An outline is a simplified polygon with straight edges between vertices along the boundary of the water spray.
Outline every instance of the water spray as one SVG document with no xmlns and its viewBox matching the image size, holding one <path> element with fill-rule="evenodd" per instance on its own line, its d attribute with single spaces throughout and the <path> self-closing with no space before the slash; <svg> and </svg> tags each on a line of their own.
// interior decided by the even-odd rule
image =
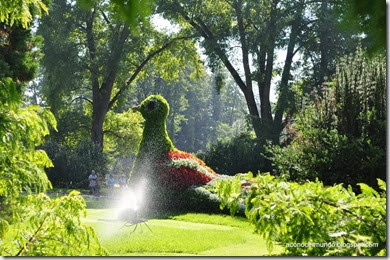
<svg viewBox="0 0 390 260">
<path fill-rule="evenodd" d="M 119 205 L 119 210 L 118 219 L 126 222 L 122 227 L 128 227 L 135 226 L 131 233 L 135 232 L 135 231 L 139 225 L 142 228 L 142 223 L 151 231 L 150 227 L 146 224 L 147 220 L 146 218 L 142 218 L 138 215 L 143 204 L 144 193 L 146 185 L 146 180 L 142 179 L 139 183 L 134 190 L 130 189 L 124 192 L 121 198 Z"/>
</svg>

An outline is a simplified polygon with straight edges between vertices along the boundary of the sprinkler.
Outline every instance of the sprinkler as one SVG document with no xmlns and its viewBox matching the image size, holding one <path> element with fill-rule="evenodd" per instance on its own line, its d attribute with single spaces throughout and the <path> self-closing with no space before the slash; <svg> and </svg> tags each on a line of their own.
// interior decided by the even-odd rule
<svg viewBox="0 0 390 260">
<path fill-rule="evenodd" d="M 125 223 L 122 227 L 122 228 L 126 226 L 126 227 L 130 227 L 135 226 L 132 232 L 130 233 L 134 233 L 139 225 L 141 229 L 141 232 L 143 232 L 142 225 L 143 224 L 152 232 L 151 228 L 147 225 L 147 219 L 139 217 L 138 214 L 138 210 L 134 208 L 127 208 L 129 209 L 125 209 L 120 213 L 119 218 L 121 221 L 125 221 Z"/>
</svg>

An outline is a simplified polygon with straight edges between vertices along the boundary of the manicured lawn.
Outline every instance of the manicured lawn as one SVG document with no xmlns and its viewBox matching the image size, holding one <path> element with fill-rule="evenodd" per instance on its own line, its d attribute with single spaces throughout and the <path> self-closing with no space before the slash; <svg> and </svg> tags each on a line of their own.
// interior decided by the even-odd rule
<svg viewBox="0 0 390 260">
<path fill-rule="evenodd" d="M 147 220 L 147 225 L 151 228 L 152 232 L 142 223 L 133 233 L 134 227 L 124 226 L 125 222 L 116 219 L 120 209 L 112 208 L 102 208 L 98 205 L 108 205 L 107 200 L 101 199 L 99 201 L 92 199 L 86 199 L 89 206 L 87 218 L 83 218 L 83 222 L 93 227 L 102 244 L 112 256 L 136 255 L 149 256 L 189 256 L 193 255 L 216 256 L 259 256 L 271 254 L 267 251 L 265 242 L 261 236 L 253 233 L 253 228 L 244 217 L 233 217 L 225 215 L 196 213 L 173 214 Z M 272 254 L 280 254 L 282 251 L 282 247 L 274 247 Z"/>
</svg>

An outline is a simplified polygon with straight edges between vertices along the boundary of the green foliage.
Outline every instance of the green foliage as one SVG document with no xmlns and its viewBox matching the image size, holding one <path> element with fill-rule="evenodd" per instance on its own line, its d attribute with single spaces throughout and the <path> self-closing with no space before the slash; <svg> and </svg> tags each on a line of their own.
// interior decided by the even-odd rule
<svg viewBox="0 0 390 260">
<path fill-rule="evenodd" d="M 39 12 L 46 8 L 42 1 L 30 1 L 10 1 L 0 4 L 0 19 L 7 23 L 1 25 L 3 38 L 0 44 L 0 65 L 1 69 L 0 78 L 1 93 L 0 104 L 0 254 L 10 256 L 54 255 L 62 254 L 79 255 L 85 252 L 92 255 L 105 253 L 97 241 L 92 230 L 80 223 L 80 214 L 85 208 L 85 203 L 82 197 L 73 192 L 68 196 L 52 200 L 43 193 L 52 186 L 44 171 L 44 167 L 51 167 L 52 163 L 45 152 L 35 148 L 43 143 L 45 136 L 49 134 L 49 127 L 56 129 L 56 121 L 53 115 L 49 110 L 36 106 L 28 106 L 22 107 L 20 98 L 24 85 L 33 78 L 37 65 L 33 50 L 34 44 L 29 30 L 20 28 L 18 22 L 25 28 L 31 19 L 31 5 L 35 5 Z"/>
<path fill-rule="evenodd" d="M 184 195 L 185 201 L 184 205 L 180 208 L 191 212 L 216 213 L 222 213 L 219 207 L 220 202 L 216 194 L 212 193 L 207 186 L 194 187 L 186 190 Z"/>
<path fill-rule="evenodd" d="M 0 103 L 7 105 L 14 105 L 20 101 L 24 86 L 26 82 L 33 79 L 38 68 L 39 50 L 35 50 L 33 49 L 40 46 L 40 38 L 32 35 L 30 30 L 24 28 L 20 25 L 11 26 L 5 23 L 0 23 L 0 32 L 1 36 L 0 45 Z"/>
<path fill-rule="evenodd" d="M 208 165 L 220 174 L 234 175 L 238 172 L 244 172 L 251 171 L 256 172 L 264 166 L 264 160 L 261 156 L 261 152 L 264 152 L 264 150 L 255 137 L 250 133 L 245 132 L 233 137 L 220 140 L 204 152 L 198 153 L 198 156 Z"/>
<path fill-rule="evenodd" d="M 147 18 L 151 15 L 153 8 L 154 0 L 145 0 L 141 1 L 127 0 L 109 0 L 112 4 L 113 8 L 118 16 L 119 17 L 131 25 L 131 27 L 135 27 L 139 21 L 147 22 Z M 95 0 L 77 0 L 81 7 L 86 8 L 91 8 L 95 6 L 97 1 Z"/>
<path fill-rule="evenodd" d="M 33 15 L 36 14 L 42 15 L 40 14 L 44 13 L 48 12 L 46 4 L 48 2 L 44 0 L 14 0 L 12 1 L 3 1 L 0 5 L 0 22 L 8 24 L 12 26 L 15 24 L 20 24 L 23 28 L 27 28 L 30 24 L 33 19 Z"/>
<path fill-rule="evenodd" d="M 159 125 L 160 124 L 165 124 L 167 118 L 169 113 L 169 105 L 167 101 L 160 95 L 153 95 L 148 97 L 143 101 L 141 102 L 139 110 L 141 114 L 145 119 L 145 120 L 151 124 Z M 161 133 L 160 133 L 160 135 L 165 135 Z"/>
<path fill-rule="evenodd" d="M 341 60 L 333 83 L 322 90 L 322 97 L 317 96 L 315 103 L 303 109 L 297 116 L 292 124 L 288 126 L 288 131 L 292 140 L 291 144 L 286 147 L 273 146 L 267 150 L 272 154 L 271 159 L 281 174 L 290 179 L 296 181 L 314 180 L 318 178 L 326 184 L 331 185 L 338 183 L 350 184 L 354 186 L 360 181 L 376 187 L 376 178 L 386 179 L 386 107 L 385 58 L 381 55 L 371 59 L 366 58 L 363 51 L 359 48 L 357 53 Z"/>
<path fill-rule="evenodd" d="M 41 148 L 46 151 L 49 157 L 53 163 L 53 167 L 46 169 L 49 179 L 54 187 L 86 188 L 88 185 L 87 177 L 93 169 L 102 174 L 107 173 L 107 165 L 109 161 L 107 153 L 103 151 L 92 142 L 89 137 L 90 133 L 90 117 L 77 109 L 68 108 L 62 108 L 57 114 L 58 125 L 57 126 L 58 131 L 52 131 Z"/>
<path fill-rule="evenodd" d="M 108 164 L 108 159 L 107 154 L 102 151 L 101 148 L 94 143 L 88 138 L 84 138 L 78 142 L 78 144 L 73 148 L 61 144 L 54 141 L 50 141 L 45 144 L 44 148 L 53 162 L 54 166 L 55 167 L 47 169 L 48 177 L 55 187 L 87 188 L 88 188 L 88 177 L 93 169 L 99 174 L 100 178 L 108 172 L 107 166 Z"/>
<path fill-rule="evenodd" d="M 78 109 L 74 108 L 67 109 L 63 107 L 56 117 L 58 123 L 57 126 L 58 131 L 52 131 L 49 137 L 48 136 L 48 141 L 55 142 L 61 145 L 70 149 L 74 149 L 77 147 L 81 140 L 87 139 L 90 133 L 90 129 L 91 119 L 87 114 L 82 111 L 78 111 Z"/>
<path fill-rule="evenodd" d="M 49 167 L 53 165 L 43 150 L 36 150 L 35 146 L 41 144 L 45 135 L 49 134 L 49 125 L 56 127 L 56 122 L 53 116 L 48 110 L 33 106 L 25 108 L 16 108 L 11 110 L 5 107 L 0 104 L 0 166 L 0 204 L 1 212 L 0 217 L 12 211 L 12 207 L 8 206 L 13 203 L 15 199 L 19 198 L 23 191 L 32 192 L 40 192 L 44 191 L 51 186 L 44 171 L 44 167 Z"/>
<path fill-rule="evenodd" d="M 367 57 L 366 51 L 359 47 L 354 54 L 341 58 L 338 64 L 335 76 L 334 75 L 335 101 L 329 100 L 330 106 L 335 106 L 332 110 L 336 113 L 337 119 L 336 124 L 339 132 L 350 136 L 371 138 L 374 144 L 379 144 L 385 141 L 386 109 L 386 58 L 383 53 L 377 55 L 373 57 Z"/>
<path fill-rule="evenodd" d="M 2 236 L 2 242 L 0 245 L 0 254 L 4 256 L 82 256 L 107 255 L 106 251 L 101 247 L 93 230 L 93 229 L 81 223 L 80 218 L 82 213 L 86 215 L 85 206 L 85 201 L 75 190 L 68 195 L 55 199 L 51 199 L 46 195 L 42 193 L 28 196 L 25 200 L 19 217 L 15 223 L 9 228 L 9 232 Z"/>
<path fill-rule="evenodd" d="M 68 196 L 52 200 L 43 193 L 36 194 L 44 191 L 52 186 L 45 173 L 43 168 L 53 166 L 49 158 L 43 150 L 37 150 L 36 146 L 42 143 L 45 135 L 49 134 L 49 126 L 56 127 L 56 121 L 52 113 L 45 109 L 35 106 L 29 106 L 23 109 L 15 105 L 12 110 L 8 106 L 0 105 L 0 159 L 0 254 L 10 256 L 59 255 L 92 255 L 105 253 L 96 239 L 92 230 L 80 223 L 80 215 L 85 208 L 84 199 L 73 192 Z"/>
<path fill-rule="evenodd" d="M 146 197 L 148 208 L 164 208 L 167 203 L 168 202 L 172 201 L 173 193 L 160 187 L 159 175 L 160 165 L 161 161 L 168 152 L 175 149 L 173 144 L 167 133 L 166 122 L 169 112 L 169 104 L 161 95 L 151 95 L 141 102 L 140 106 L 137 109 L 145 119 L 145 122 L 142 137 L 130 175 L 128 183 L 132 189 L 136 189 L 142 185 L 146 186 L 142 191 Z"/>
<path fill-rule="evenodd" d="M 117 156 L 125 157 L 129 157 L 135 154 L 138 150 L 142 134 L 141 122 L 143 121 L 141 117 L 138 113 L 134 113 L 130 108 L 128 111 L 121 113 L 115 113 L 112 111 L 108 111 L 104 124 L 105 139 L 104 142 L 104 150 L 107 152 L 113 153 Z"/>
<path fill-rule="evenodd" d="M 121 113 L 108 112 L 105 120 L 104 127 L 105 136 L 104 145 L 104 153 L 108 154 L 110 159 L 108 170 L 111 173 L 119 175 L 123 174 L 128 175 L 131 170 L 136 153 L 138 152 L 140 141 L 142 137 L 142 125 L 143 119 L 139 113 L 134 113 L 130 108 L 129 110 Z"/>
<path fill-rule="evenodd" d="M 370 3 L 365 1 L 353 0 L 343 0 L 341 3 L 336 9 L 342 19 L 341 27 L 350 29 L 352 28 L 365 34 L 365 41 L 367 45 L 370 53 L 381 52 L 386 48 L 386 3 L 382 1 L 373 1 Z"/>
<path fill-rule="evenodd" d="M 300 184 L 293 182 L 288 182 L 281 178 L 277 178 L 268 174 L 260 175 L 253 179 L 249 173 L 245 178 L 250 180 L 252 184 L 249 190 L 241 188 L 241 176 L 236 176 L 234 180 L 226 180 L 217 182 L 215 186 L 222 202 L 221 207 L 230 207 L 232 214 L 236 211 L 238 202 L 246 202 L 246 215 L 250 222 L 254 224 L 257 231 L 266 239 L 268 248 L 272 249 L 275 244 L 279 244 L 286 248 L 286 254 L 295 256 L 304 255 L 318 256 L 331 255 L 335 256 L 362 255 L 371 256 L 386 255 L 386 200 L 385 183 L 378 178 L 378 183 L 382 190 L 380 193 L 364 183 L 359 184 L 362 192 L 358 195 L 353 192 L 351 187 L 345 188 L 340 184 L 332 186 L 324 186 L 322 182 L 317 181 Z"/>
<path fill-rule="evenodd" d="M 141 116 L 129 110 L 121 113 L 116 113 L 112 111 L 108 112 L 104 125 L 105 141 L 105 147 L 103 151 L 90 140 L 90 128 L 91 120 L 87 107 L 85 112 L 81 109 L 71 108 L 62 108 L 58 113 L 58 131 L 51 134 L 42 148 L 46 151 L 53 162 L 54 167 L 47 170 L 48 176 L 54 187 L 88 188 L 88 183 L 87 178 L 93 168 L 100 174 L 104 175 L 110 172 L 117 174 L 129 174 L 134 156 L 138 148 L 141 137 Z"/>
</svg>

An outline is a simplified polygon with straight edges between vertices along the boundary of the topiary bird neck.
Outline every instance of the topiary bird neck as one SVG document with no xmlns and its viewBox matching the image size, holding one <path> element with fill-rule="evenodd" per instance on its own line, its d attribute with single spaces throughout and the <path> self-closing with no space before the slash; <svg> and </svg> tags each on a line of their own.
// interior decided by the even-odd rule
<svg viewBox="0 0 390 260">
<path fill-rule="evenodd" d="M 145 119 L 145 123 L 141 142 L 138 153 L 136 156 L 130 176 L 129 182 L 130 186 L 136 186 L 143 178 L 152 186 L 159 181 L 156 179 L 158 178 L 157 174 L 160 161 L 166 156 L 169 151 L 175 150 L 172 142 L 168 135 L 166 127 L 166 122 L 169 112 L 169 104 L 161 95 L 152 95 L 143 100 L 137 109 Z"/>
<path fill-rule="evenodd" d="M 163 121 L 154 121 L 146 120 L 141 144 L 140 145 L 140 149 L 139 153 L 146 152 L 148 156 L 154 159 L 159 159 L 171 150 L 175 150 L 173 144 L 167 133 L 166 124 L 165 120 Z"/>
</svg>

